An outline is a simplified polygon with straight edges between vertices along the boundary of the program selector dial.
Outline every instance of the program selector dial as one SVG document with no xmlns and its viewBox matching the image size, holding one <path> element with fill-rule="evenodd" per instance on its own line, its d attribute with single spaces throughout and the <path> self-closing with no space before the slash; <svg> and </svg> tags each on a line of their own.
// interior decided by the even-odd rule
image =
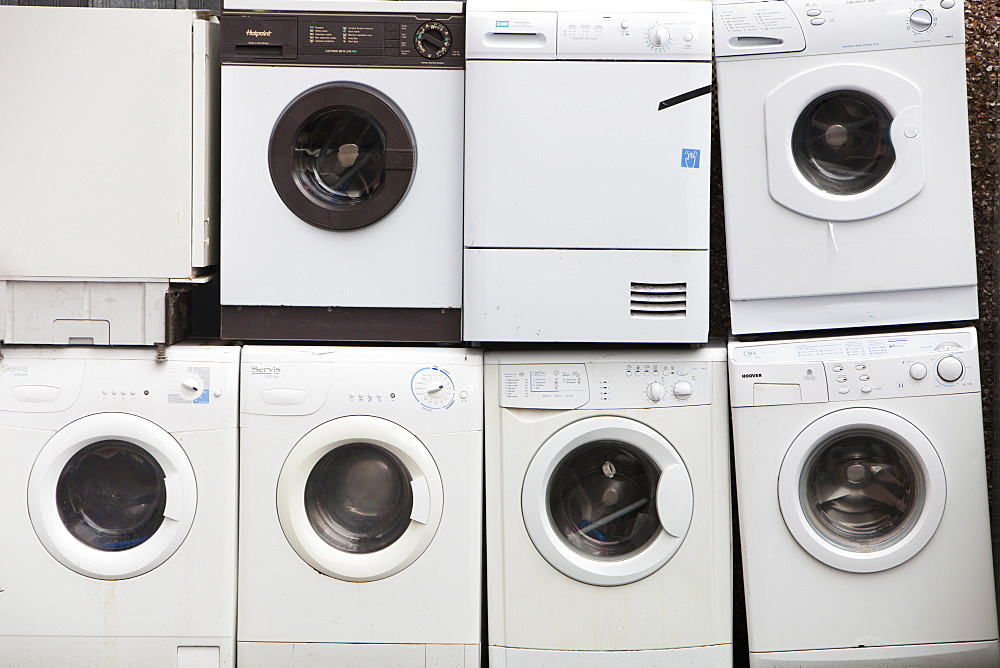
<svg viewBox="0 0 1000 668">
<path fill-rule="evenodd" d="M 666 395 L 666 388 L 660 382 L 653 382 L 646 388 L 646 394 L 649 399 L 654 402 L 660 402 Z"/>
<path fill-rule="evenodd" d="M 673 396 L 678 399 L 689 399 L 693 392 L 693 390 L 691 383 L 687 381 L 679 381 L 673 385 L 672 390 Z"/>
<path fill-rule="evenodd" d="M 452 37 L 449 29 L 443 24 L 436 21 L 430 21 L 422 24 L 417 30 L 414 37 L 414 45 L 419 54 L 424 58 L 432 60 L 439 59 L 448 54 L 452 45 Z"/>
<path fill-rule="evenodd" d="M 658 48 L 663 47 L 669 42 L 670 38 L 669 30 L 665 26 L 659 25 L 655 25 L 650 28 L 647 34 L 647 38 L 651 46 Z"/>
<path fill-rule="evenodd" d="M 910 14 L 909 21 L 910 28 L 916 32 L 922 32 L 928 30 L 931 26 L 933 22 L 933 16 L 927 9 L 917 9 Z"/>
<path fill-rule="evenodd" d="M 950 355 L 941 359 L 938 363 L 936 369 L 938 376 L 946 382 L 953 382 L 959 379 L 964 374 L 964 364 L 959 358 Z"/>
</svg>

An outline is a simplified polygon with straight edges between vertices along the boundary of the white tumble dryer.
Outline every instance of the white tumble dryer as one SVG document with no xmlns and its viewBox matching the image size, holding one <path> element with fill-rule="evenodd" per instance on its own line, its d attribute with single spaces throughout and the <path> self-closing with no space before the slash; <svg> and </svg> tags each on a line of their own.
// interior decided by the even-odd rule
<svg viewBox="0 0 1000 668">
<path fill-rule="evenodd" d="M 735 461 L 751 662 L 755 666 L 872 666 L 905 668 L 948 665 L 1000 666 L 976 333 L 972 328 L 822 339 L 730 344 L 730 371 Z"/>
<path fill-rule="evenodd" d="M 0 523 L 4 528 L 4 548 L 0 553 L 0 662 L 5 666 L 160 666 L 204 668 L 234 665 L 236 612 L 237 426 L 239 347 L 181 344 L 166 349 L 167 361 L 157 361 L 149 348 L 6 347 L 0 368 Z"/>
<path fill-rule="evenodd" d="M 204 12 L 182 10 L 21 6 L 0 6 L 0 40 L 6 51 L 0 77 L 5 102 L 0 117 L 0 224 L 5 239 L 0 246 L 0 340 L 10 344 L 54 344 L 147 345 L 169 343 L 181 339 L 193 288 L 208 281 L 218 257 L 218 19 Z"/>
<path fill-rule="evenodd" d="M 486 512 L 488 640 L 491 665 L 509 668 L 639 666 L 724 666 L 732 664 L 732 572 L 728 410 L 725 353 L 723 346 L 712 345 L 695 350 L 501 352 L 488 354 L 485 361 Z"/>
<path fill-rule="evenodd" d="M 482 570 L 482 357 L 478 351 L 461 349 L 245 346 L 241 398 L 238 652 L 242 666 L 479 666 Z"/>
<path fill-rule="evenodd" d="M 978 318 L 965 70 L 963 2 L 954 0 L 927 3 L 899 0 L 860 3 L 853 0 L 715 0 L 714 15 L 732 326 L 735 334 L 968 320 Z"/>
<path fill-rule="evenodd" d="M 222 20 L 222 335 L 227 338 L 331 341 L 342 340 L 428 342 L 461 340 L 463 87 L 464 77 L 464 24 L 462 2 L 353 0 L 234 0 L 226 3 Z"/>
<path fill-rule="evenodd" d="M 472 341 L 549 342 L 704 342 L 708 335 L 709 174 L 711 106 L 711 6 L 701 0 L 632 0 L 628 2 L 469 0 L 467 7 L 465 174 L 464 339 Z"/>
</svg>

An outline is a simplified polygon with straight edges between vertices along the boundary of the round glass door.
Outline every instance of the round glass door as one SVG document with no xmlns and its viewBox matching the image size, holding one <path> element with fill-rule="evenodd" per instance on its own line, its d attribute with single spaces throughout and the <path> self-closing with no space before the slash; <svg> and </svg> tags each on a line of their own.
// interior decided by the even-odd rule
<svg viewBox="0 0 1000 668">
<path fill-rule="evenodd" d="M 811 68 L 779 83 L 764 99 L 764 135 L 768 191 L 774 202 L 807 217 L 826 222 L 854 221 L 877 217 L 910 201 L 922 190 L 925 182 L 924 134 L 921 91 L 914 83 L 884 68 L 857 64 L 835 64 Z"/>
<path fill-rule="evenodd" d="M 406 195 L 412 181 L 415 164 L 415 147 L 411 129 L 401 110 L 387 97 L 375 89 L 352 82 L 337 82 L 322 85 L 304 92 L 289 104 L 276 122 L 269 145 L 269 168 L 275 189 L 288 208 L 307 223 L 330 230 L 353 230 L 375 223 L 391 213 Z"/>
<path fill-rule="evenodd" d="M 633 583 L 655 572 L 673 556 L 685 538 L 693 513 L 693 494 L 689 476 L 680 456 L 660 434 L 640 422 L 620 417 L 606 416 L 586 418 L 561 428 L 541 445 L 528 467 L 522 489 L 522 511 L 526 529 L 537 550 L 557 571 L 587 584 L 611 586 Z"/>
<path fill-rule="evenodd" d="M 351 443 L 330 451 L 316 464 L 306 481 L 304 500 L 307 515 L 314 531 L 329 545 L 346 552 L 362 554 L 376 552 L 391 545 L 402 536 L 409 525 L 413 506 L 412 480 L 402 461 L 388 449 L 369 443 Z"/>
<path fill-rule="evenodd" d="M 569 546 L 583 556 L 596 559 L 619 559 L 641 552 L 654 540 L 660 529 L 655 506 L 655 492 L 660 473 L 658 467 L 636 447 L 624 442 L 604 440 L 588 443 L 569 453 L 558 465 L 553 473 L 548 486 L 548 503 L 553 525 Z"/>
<path fill-rule="evenodd" d="M 163 522 L 166 503 L 165 475 L 162 468 L 148 452 L 134 443 L 114 439 L 99 441 L 83 448 L 71 456 L 63 468 L 56 485 L 56 503 L 62 523 L 72 535 L 84 544 L 97 550 L 110 551 L 126 550 L 145 543 L 159 528 Z"/>
<path fill-rule="evenodd" d="M 794 126 L 791 141 L 794 160 L 801 174 L 818 188 L 834 195 L 851 195 L 860 193 L 874 186 L 887 175 L 895 161 L 895 154 L 889 132 L 893 119 L 886 107 L 873 97 L 859 91 L 839 90 L 820 96 L 803 110 Z"/>
<path fill-rule="evenodd" d="M 302 560 L 317 570 L 334 578 L 355 582 L 373 581 L 391 576 L 413 563 L 429 545 L 439 525 L 443 506 L 443 490 L 439 472 L 429 451 L 416 436 L 391 421 L 367 416 L 349 416 L 332 420 L 308 432 L 291 450 L 278 477 L 277 514 L 286 539 Z"/>
<path fill-rule="evenodd" d="M 197 504 L 197 488 L 193 469 L 182 447 L 169 433 L 148 420 L 124 413 L 101 413 L 78 419 L 56 432 L 42 448 L 33 465 L 28 483 L 28 512 L 37 537 L 52 556 L 68 568 L 86 576 L 108 580 L 126 579 L 149 572 L 170 558 L 183 543 L 193 523 Z"/>
<path fill-rule="evenodd" d="M 785 455 L 779 475 L 779 502 L 786 526 L 801 546 L 821 561 L 844 571 L 873 572 L 891 568 L 911 558 L 930 540 L 943 515 L 945 492 L 944 469 L 932 445 L 912 423 L 885 411 L 866 408 L 849 408 L 831 413 L 813 423 L 798 436 Z"/>
</svg>

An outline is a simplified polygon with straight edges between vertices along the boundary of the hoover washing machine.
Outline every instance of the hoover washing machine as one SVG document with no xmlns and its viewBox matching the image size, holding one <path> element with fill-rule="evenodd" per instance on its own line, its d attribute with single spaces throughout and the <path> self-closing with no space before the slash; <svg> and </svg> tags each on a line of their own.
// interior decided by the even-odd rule
<svg viewBox="0 0 1000 668">
<path fill-rule="evenodd" d="M 500 352 L 487 354 L 485 365 L 486 437 L 486 511 L 488 634 L 490 665 L 502 668 L 641 666 L 732 666 L 732 571 L 728 411 L 725 348 L 712 345 L 694 350 Z"/>
<path fill-rule="evenodd" d="M 166 349 L 167 361 L 157 361 L 150 348 L 6 347 L 0 366 L 0 516 L 5 536 L 0 558 L 0 663 L 6 666 L 152 666 L 202 668 L 234 665 L 236 598 L 237 411 L 239 356 L 238 347 L 180 344 Z"/>
<path fill-rule="evenodd" d="M 240 0 L 226 4 L 222 19 L 222 333 L 225 338 L 276 340 L 445 342 L 461 340 L 462 193 L 464 25 L 462 2 L 351 0 Z"/>
<path fill-rule="evenodd" d="M 784 0 L 742 1 L 715 0 L 714 13 L 732 328 L 734 334 L 973 320 L 978 317 L 977 287 L 966 97 L 963 2 L 954 0 L 926 3 L 898 0 L 877 2 Z"/>
<path fill-rule="evenodd" d="M 238 654 L 242 666 L 479 666 L 482 571 L 482 357 L 478 351 L 461 349 L 245 346 L 241 398 Z"/>
<path fill-rule="evenodd" d="M 465 236 L 463 333 L 466 340 L 506 342 L 705 342 L 708 335 L 709 176 L 711 105 L 711 5 L 700 0 L 631 0 L 626 3 L 596 3 L 590 0 L 550 0 L 544 3 L 504 0 L 469 0 L 465 124 Z"/>
<path fill-rule="evenodd" d="M 1000 666 L 988 506 L 978 353 L 974 328 L 837 338 L 730 344 L 730 374 L 735 457 L 751 666 Z"/>
<path fill-rule="evenodd" d="M 193 292 L 213 277 L 218 255 L 218 19 L 197 11 L 0 5 L 0 41 L 7 51 L 0 73 L 0 86 L 7 101 L 0 116 L 0 221 L 6 241 L 0 246 L 0 339 L 8 344 L 68 344 L 135 345 L 168 344 L 184 338 Z"/>
</svg>

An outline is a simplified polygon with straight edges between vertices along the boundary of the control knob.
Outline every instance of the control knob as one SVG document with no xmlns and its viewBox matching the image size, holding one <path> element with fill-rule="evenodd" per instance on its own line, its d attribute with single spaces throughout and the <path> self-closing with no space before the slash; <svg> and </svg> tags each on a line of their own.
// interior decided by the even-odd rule
<svg viewBox="0 0 1000 668">
<path fill-rule="evenodd" d="M 664 47 L 668 42 L 670 38 L 669 30 L 664 26 L 660 25 L 656 25 L 649 29 L 647 37 L 650 45 L 657 48 Z"/>
<path fill-rule="evenodd" d="M 654 382 L 647 386 L 646 394 L 649 399 L 654 402 L 659 402 L 666 396 L 666 388 L 659 382 Z"/>
<path fill-rule="evenodd" d="M 928 30 L 931 26 L 933 22 L 933 16 L 927 9 L 917 9 L 910 14 L 909 21 L 910 28 L 916 32 L 922 32 Z"/>
<path fill-rule="evenodd" d="M 693 392 L 692 385 L 687 381 L 679 381 L 673 385 L 672 390 L 673 396 L 678 399 L 689 399 Z"/>
<path fill-rule="evenodd" d="M 432 60 L 442 58 L 451 50 L 452 40 L 450 30 L 443 24 L 436 21 L 431 21 L 423 24 L 418 28 L 414 36 L 414 45 L 419 54 L 424 58 Z"/>
<path fill-rule="evenodd" d="M 927 367 L 922 363 L 917 362 L 911 365 L 909 369 L 909 374 L 912 379 L 917 380 L 921 380 L 926 377 L 927 373 Z"/>
<path fill-rule="evenodd" d="M 936 368 L 938 376 L 944 381 L 949 382 L 953 382 L 959 379 L 964 374 L 964 363 L 957 357 L 950 355 L 941 359 L 938 363 Z"/>
</svg>

